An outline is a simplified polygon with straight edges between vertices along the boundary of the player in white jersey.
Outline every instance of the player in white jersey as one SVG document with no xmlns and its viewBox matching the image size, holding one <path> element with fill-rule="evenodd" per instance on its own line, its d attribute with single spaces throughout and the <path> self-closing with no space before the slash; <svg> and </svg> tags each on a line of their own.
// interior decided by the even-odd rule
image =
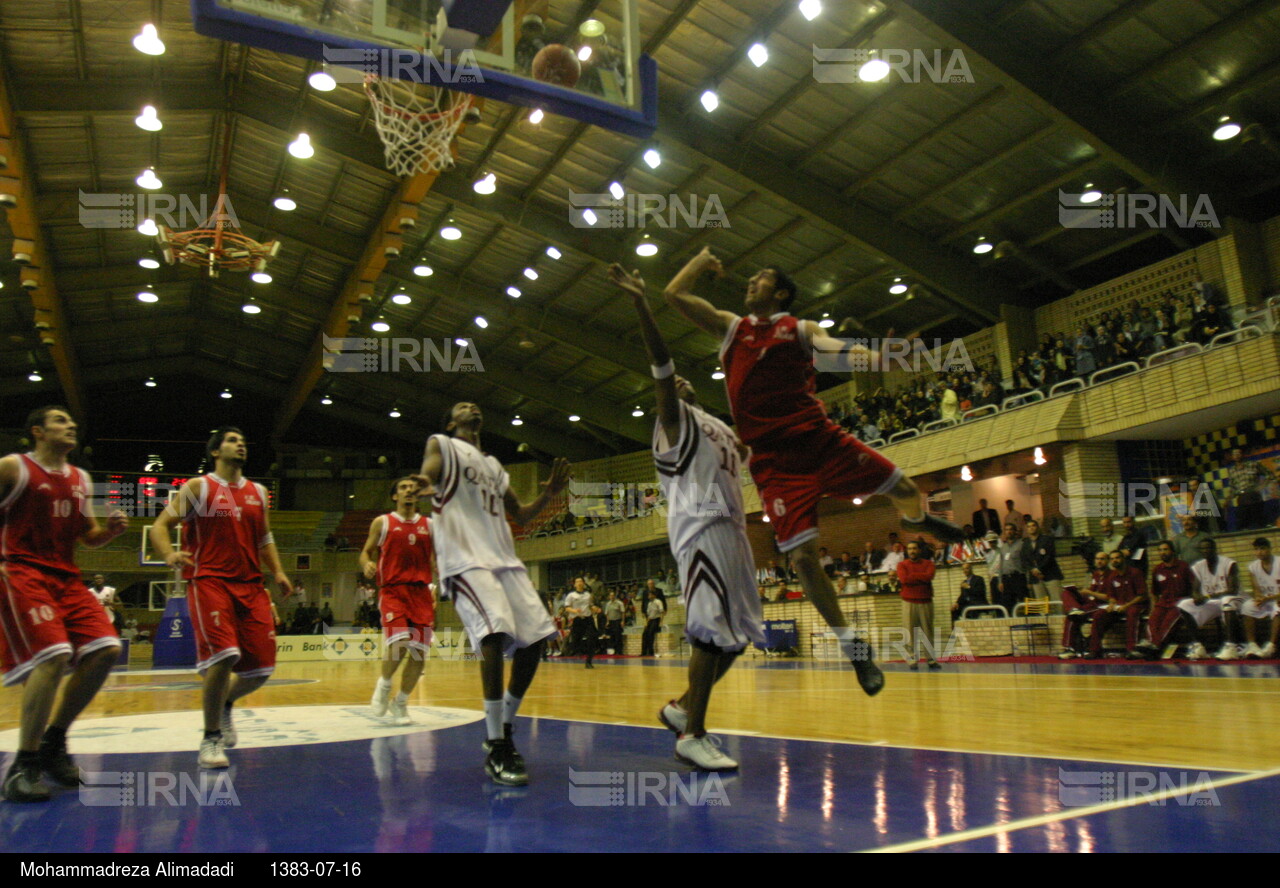
<svg viewBox="0 0 1280 888">
<path fill-rule="evenodd" d="M 429 437 L 419 482 L 434 487 L 432 528 L 442 600 L 452 600 L 480 657 L 488 751 L 485 768 L 494 783 L 521 786 L 529 782 L 524 764 L 512 741 L 514 717 L 538 667 L 545 640 L 557 630 L 516 553 L 507 516 L 522 526 L 537 517 L 569 482 L 568 462 L 557 458 L 541 494 L 530 504 L 522 504 L 510 489 L 509 476 L 497 459 L 480 450 L 481 409 L 473 403 L 456 403 L 445 416 L 444 433 Z M 504 654 L 513 660 L 509 685 L 503 694 Z"/>
<path fill-rule="evenodd" d="M 629 275 L 616 263 L 609 267 L 611 280 L 632 297 L 655 382 L 658 417 L 652 447 L 662 489 L 668 504 L 668 529 L 671 547 L 679 565 L 686 616 L 686 632 L 692 648 L 688 669 L 688 686 L 683 695 L 660 709 L 659 720 L 677 734 L 676 759 L 706 770 L 729 770 L 738 767 L 706 734 L 705 717 L 713 687 L 750 642 L 764 642 L 760 601 L 755 582 L 754 561 L 747 536 L 739 466 L 748 451 L 729 427 L 696 405 L 694 387 L 678 375 L 645 298 L 645 286 L 637 271 Z"/>
<path fill-rule="evenodd" d="M 1245 600 L 1240 612 L 1244 618 L 1245 630 L 1248 642 L 1245 652 L 1245 657 L 1267 659 L 1275 656 L 1278 635 L 1280 635 L 1280 621 L 1277 617 L 1277 602 L 1280 598 L 1280 558 L 1273 557 L 1270 540 L 1261 536 L 1252 542 L 1257 559 L 1248 565 L 1253 594 Z M 1257 645 L 1257 623 L 1267 619 L 1271 620 L 1270 640 L 1264 648 Z"/>
<path fill-rule="evenodd" d="M 1178 602 L 1178 608 L 1192 617 L 1203 634 L 1204 627 L 1213 620 L 1220 620 L 1223 625 L 1223 644 L 1215 656 L 1221 660 L 1238 659 L 1243 653 L 1243 646 L 1236 643 L 1237 635 L 1236 614 L 1244 602 L 1239 595 L 1239 580 L 1236 564 L 1232 559 L 1218 555 L 1215 541 L 1207 538 L 1198 543 L 1202 559 L 1191 565 L 1192 573 L 1199 585 L 1198 594 Z M 1187 659 L 1204 659 L 1209 655 L 1200 637 L 1187 653 Z"/>
</svg>

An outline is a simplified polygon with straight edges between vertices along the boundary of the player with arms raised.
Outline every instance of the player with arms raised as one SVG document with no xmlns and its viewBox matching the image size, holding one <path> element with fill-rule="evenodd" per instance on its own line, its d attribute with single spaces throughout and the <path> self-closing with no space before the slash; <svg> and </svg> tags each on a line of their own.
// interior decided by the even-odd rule
<svg viewBox="0 0 1280 888">
<path fill-rule="evenodd" d="M 227 750 L 237 743 L 232 712 L 232 703 L 263 686 L 275 668 L 276 650 L 275 624 L 260 564 L 264 561 L 277 584 L 287 597 L 295 590 L 282 568 L 269 526 L 266 489 L 242 475 L 247 459 L 247 439 L 237 427 L 215 429 L 205 448 L 216 464 L 213 472 L 186 482 L 150 529 L 151 546 L 172 567 L 183 567 L 198 655 L 197 669 L 203 677 L 204 734 L 197 759 L 202 769 L 228 768 Z M 180 522 L 184 525 L 183 550 L 172 549 L 172 528 Z"/>
<path fill-rule="evenodd" d="M 868 644 L 857 637 L 839 606 L 834 588 L 818 559 L 818 501 L 827 496 L 853 497 L 888 496 L 902 515 L 903 526 L 911 532 L 928 532 L 949 543 L 965 539 L 961 528 L 926 513 L 919 488 L 890 461 L 831 422 L 816 395 L 814 353 L 822 353 L 845 369 L 852 369 L 851 354 L 865 359 L 869 351 L 830 337 L 814 323 L 795 318 L 787 312 L 798 294 L 794 281 L 774 267 L 762 269 L 749 280 L 745 298 L 746 318 L 719 309 L 690 291 L 703 272 L 724 273 L 719 260 L 705 247 L 673 278 L 664 291 L 666 300 L 692 322 L 721 340 L 720 356 L 738 437 L 753 450 L 749 467 L 775 532 L 780 552 L 790 553 L 806 594 L 839 639 L 842 650 L 855 666 L 861 686 L 871 696 L 883 689 L 884 680 Z"/>
<path fill-rule="evenodd" d="M 508 518 L 523 526 L 541 514 L 570 480 L 567 460 L 557 459 L 541 494 L 530 504 L 522 504 L 510 489 L 510 478 L 497 459 L 480 450 L 481 410 L 475 403 L 459 402 L 444 416 L 444 433 L 429 437 L 418 482 L 434 488 L 432 527 L 439 571 L 441 600 L 452 600 L 480 658 L 488 752 L 484 769 L 497 784 L 519 786 L 529 783 L 525 767 L 512 739 L 514 717 L 537 670 L 545 640 L 557 631 L 516 552 Z M 504 654 L 513 660 L 509 685 L 503 694 Z"/>
<path fill-rule="evenodd" d="M 629 275 L 616 263 L 609 267 L 610 279 L 632 297 L 654 377 L 658 417 L 654 430 L 653 451 L 662 491 L 668 503 L 668 529 L 672 551 L 680 567 L 688 637 L 692 648 L 688 668 L 688 686 L 683 696 L 660 709 L 659 720 L 677 734 L 676 759 L 706 770 L 730 770 L 738 766 L 706 735 L 705 717 L 714 684 L 725 674 L 748 644 L 764 641 L 761 606 L 755 580 L 754 560 L 746 533 L 739 464 L 748 451 L 726 425 L 697 406 L 694 388 L 678 375 L 645 298 L 645 284 L 636 271 Z"/>
<path fill-rule="evenodd" d="M 67 455 L 78 445 L 78 427 L 66 408 L 52 405 L 31 412 L 24 427 L 34 440 L 33 452 L 0 457 L 0 666 L 5 687 L 24 683 L 17 754 L 3 784 L 4 799 L 16 802 L 47 801 L 52 795 L 40 778 L 43 771 L 64 787 L 78 786 L 81 774 L 66 750 L 66 731 L 99 690 L 118 657 L 121 643 L 105 610 L 81 579 L 74 558 L 76 540 L 93 549 L 104 545 L 127 529 L 128 517 L 117 511 L 102 528 L 91 511 L 92 489 L 88 472 L 67 463 Z M 54 705 L 62 675 L 69 663 L 74 667 L 55 712 Z"/>
<path fill-rule="evenodd" d="M 371 704 L 374 716 L 384 717 L 390 707 L 393 725 L 410 725 L 407 702 L 422 673 L 433 637 L 434 603 L 430 586 L 432 579 L 432 543 L 428 517 L 417 512 L 419 499 L 432 492 L 430 488 L 423 489 L 414 477 L 398 479 L 391 491 L 396 510 L 374 519 L 359 560 L 364 576 L 379 584 L 379 603 L 386 647 L 381 676 L 377 683 Z M 391 699 L 392 678 L 402 662 L 406 662 L 402 676 L 400 693 Z"/>
</svg>

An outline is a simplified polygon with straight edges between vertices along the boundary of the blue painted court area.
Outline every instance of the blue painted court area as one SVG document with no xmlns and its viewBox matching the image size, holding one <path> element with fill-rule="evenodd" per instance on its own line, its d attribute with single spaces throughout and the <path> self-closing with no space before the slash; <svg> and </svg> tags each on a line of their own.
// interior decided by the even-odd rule
<svg viewBox="0 0 1280 888">
<path fill-rule="evenodd" d="M 724 736 L 726 750 L 744 764 L 740 774 L 718 778 L 694 774 L 672 760 L 672 736 L 664 730 L 544 719 L 520 719 L 516 738 L 532 774 L 530 787 L 515 791 L 493 786 L 483 774 L 480 724 L 354 741 L 232 750 L 228 784 L 207 780 L 202 806 L 194 751 L 80 756 L 85 770 L 149 774 L 133 781 L 137 791 L 124 805 L 85 805 L 72 790 L 41 806 L 0 805 L 0 846 L 9 851 L 179 852 L 562 851 L 859 851 L 969 837 L 939 850 L 1276 850 L 1280 840 L 1267 825 L 1275 822 L 1276 777 L 1217 788 L 1217 805 L 1143 804 L 1108 811 L 1107 777 L 1116 764 L 894 748 L 747 736 Z M 174 772 L 174 799 L 142 788 L 157 772 Z M 992 838 L 973 833 L 996 825 L 1015 829 Z M 1239 780 L 1236 775 L 1209 771 L 1203 781 Z M 1019 824 L 1046 815 L 1066 818 L 1046 825 Z"/>
</svg>

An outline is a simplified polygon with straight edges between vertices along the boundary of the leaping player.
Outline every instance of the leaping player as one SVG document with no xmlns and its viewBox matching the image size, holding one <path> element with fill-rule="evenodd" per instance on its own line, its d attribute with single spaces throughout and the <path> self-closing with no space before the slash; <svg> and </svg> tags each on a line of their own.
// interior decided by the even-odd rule
<svg viewBox="0 0 1280 888">
<path fill-rule="evenodd" d="M 77 425 L 66 408 L 50 405 L 30 413 L 24 427 L 35 443 L 31 453 L 0 457 L 0 663 L 5 687 L 24 683 L 17 754 L 3 784 L 3 798 L 13 802 L 48 801 L 52 794 L 42 780 L 42 772 L 64 787 L 76 787 L 82 776 L 66 749 L 66 732 L 102 686 L 119 654 L 121 643 L 104 608 L 82 582 L 74 558 L 77 541 L 90 548 L 100 547 L 128 529 L 128 517 L 115 512 L 102 527 L 92 514 L 92 483 L 87 472 L 66 462 L 68 454 L 78 446 Z M 66 667 L 73 667 L 55 711 L 55 700 Z"/>
<path fill-rule="evenodd" d="M 739 764 L 723 753 L 705 732 L 705 717 L 714 684 L 725 674 L 748 644 L 764 641 L 761 606 L 755 580 L 754 561 L 746 531 L 739 468 L 748 451 L 726 425 L 697 406 L 694 388 L 678 375 L 646 300 L 644 282 L 636 271 L 629 275 L 616 263 L 609 267 L 610 279 L 632 297 L 655 382 L 658 416 L 653 437 L 653 454 L 668 507 L 668 531 L 672 550 L 680 567 L 688 637 L 692 648 L 688 669 L 688 687 L 680 699 L 671 701 L 659 711 L 659 720 L 677 734 L 675 758 L 705 770 L 731 770 Z"/>
<path fill-rule="evenodd" d="M 452 600 L 480 658 L 487 735 L 485 771 L 496 784 L 520 787 L 529 783 L 525 765 L 513 742 L 513 720 L 537 670 L 545 641 L 557 631 L 516 552 L 508 518 L 523 526 L 534 520 L 569 483 L 569 468 L 566 459 L 557 459 L 541 494 L 530 504 L 521 503 L 511 490 L 509 476 L 497 459 L 480 450 L 481 410 L 475 403 L 459 402 L 444 416 L 444 433 L 429 437 L 418 482 L 434 488 L 432 528 L 435 542 L 442 600 Z M 509 685 L 503 694 L 504 654 L 513 660 Z"/>
<path fill-rule="evenodd" d="M 390 708 L 392 724 L 410 725 L 407 702 L 422 673 L 433 637 L 434 604 L 430 586 L 432 579 L 432 543 L 428 518 L 418 512 L 418 499 L 432 492 L 430 488 L 423 489 L 414 477 L 398 479 L 391 492 L 395 510 L 374 519 L 359 560 L 364 577 L 379 584 L 379 604 L 386 648 L 382 669 L 371 703 L 373 715 L 383 718 Z M 401 663 L 405 663 L 398 695 L 391 697 L 392 679 Z"/>
<path fill-rule="evenodd" d="M 285 596 L 293 595 L 293 586 L 283 570 L 268 522 L 266 489 L 242 475 L 247 459 L 247 440 L 239 428 L 223 427 L 214 431 L 204 451 L 216 461 L 214 471 L 186 482 L 149 530 L 153 549 L 172 567 L 183 567 L 198 655 L 197 671 L 204 677 L 202 695 L 204 731 L 197 762 L 202 769 L 228 768 L 226 750 L 238 744 L 232 710 L 233 702 L 263 686 L 274 670 L 276 657 L 275 623 L 260 564 L 264 561 Z M 183 551 L 172 549 L 173 525 L 184 521 Z"/>
<path fill-rule="evenodd" d="M 719 338 L 721 363 L 738 436 L 752 450 L 750 469 L 775 532 L 779 551 L 790 553 L 806 594 L 838 638 L 843 652 L 852 661 L 862 688 L 869 696 L 878 693 L 885 683 L 868 642 L 858 638 L 839 606 L 835 591 L 820 562 L 817 550 L 819 500 L 830 496 L 867 498 L 879 494 L 887 495 L 901 514 L 903 526 L 910 532 L 927 532 L 948 543 L 964 541 L 962 529 L 927 512 L 919 488 L 885 457 L 830 421 L 816 395 L 815 352 L 826 354 L 847 369 L 853 369 L 851 356 L 876 357 L 870 350 L 832 338 L 813 322 L 798 319 L 788 313 L 798 293 L 792 278 L 775 268 L 763 268 L 750 278 L 745 296 L 746 317 L 723 311 L 690 291 L 703 272 L 724 273 L 720 261 L 705 247 L 670 281 L 663 293 L 667 301 L 694 324 Z"/>
</svg>

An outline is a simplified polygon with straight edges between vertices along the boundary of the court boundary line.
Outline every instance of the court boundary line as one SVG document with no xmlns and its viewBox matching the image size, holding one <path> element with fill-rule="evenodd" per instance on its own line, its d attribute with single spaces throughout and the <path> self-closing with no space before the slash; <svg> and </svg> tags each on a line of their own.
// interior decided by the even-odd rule
<svg viewBox="0 0 1280 888">
<path fill-rule="evenodd" d="M 939 837 L 914 840 L 879 848 L 868 848 L 856 853 L 901 853 L 931 849 L 992 836 L 1100 814 L 1200 792 L 1206 789 L 1218 789 L 1272 777 L 1280 776 L 1280 767 L 1265 771 L 1242 773 L 1209 781 L 1207 785 L 1198 785 L 1192 790 L 1172 788 L 1133 799 L 1125 799 L 1022 819 L 1005 824 L 996 824 L 962 831 Z"/>
</svg>

